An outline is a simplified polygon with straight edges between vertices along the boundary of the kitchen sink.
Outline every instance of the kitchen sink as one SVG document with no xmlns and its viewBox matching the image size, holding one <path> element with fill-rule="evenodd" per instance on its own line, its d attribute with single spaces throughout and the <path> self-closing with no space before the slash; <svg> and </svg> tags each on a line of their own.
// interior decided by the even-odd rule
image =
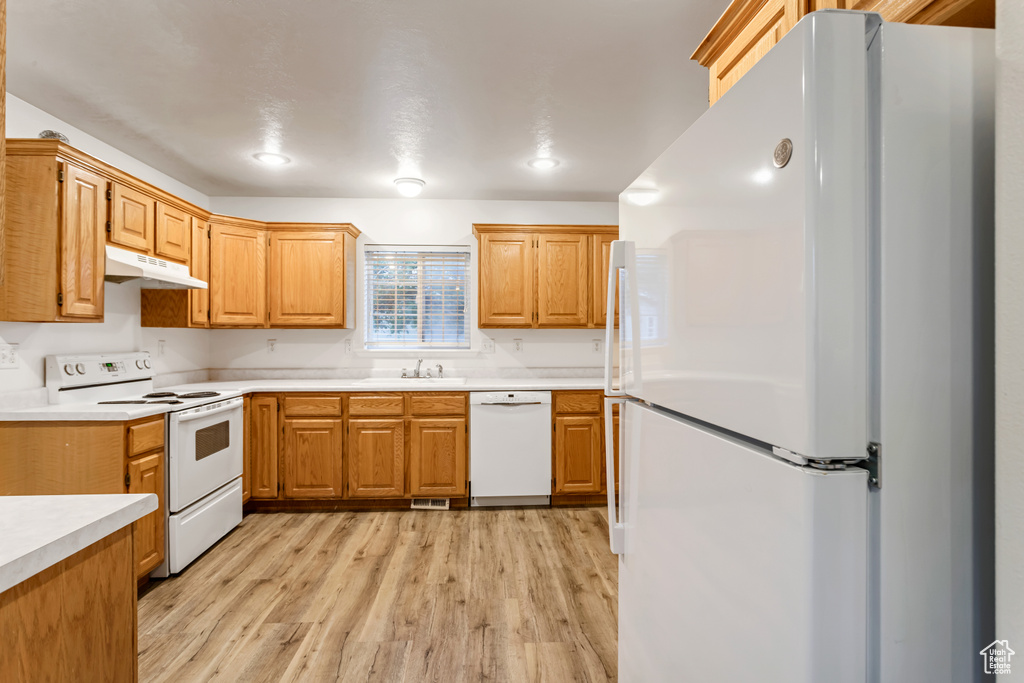
<svg viewBox="0 0 1024 683">
<path fill-rule="evenodd" d="M 411 387 L 420 387 L 424 386 L 437 387 L 458 386 L 465 385 L 467 379 L 463 378 L 367 378 L 353 382 L 358 385 L 371 385 L 375 387 L 386 387 L 390 388 Z"/>
</svg>

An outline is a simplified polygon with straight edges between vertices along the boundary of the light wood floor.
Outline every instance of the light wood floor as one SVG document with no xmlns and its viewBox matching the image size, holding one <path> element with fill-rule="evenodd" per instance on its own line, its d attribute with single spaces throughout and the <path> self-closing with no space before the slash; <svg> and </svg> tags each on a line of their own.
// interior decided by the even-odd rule
<svg viewBox="0 0 1024 683">
<path fill-rule="evenodd" d="M 617 673 L 617 563 L 608 548 L 606 512 L 601 508 L 561 509 L 254 514 L 179 577 L 158 583 L 139 599 L 140 681 L 379 681 L 438 682 L 614 681 Z"/>
</svg>

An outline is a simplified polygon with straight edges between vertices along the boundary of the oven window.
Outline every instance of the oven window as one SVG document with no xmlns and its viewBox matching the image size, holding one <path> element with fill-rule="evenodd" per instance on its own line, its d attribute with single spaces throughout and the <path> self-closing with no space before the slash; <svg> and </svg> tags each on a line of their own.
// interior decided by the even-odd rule
<svg viewBox="0 0 1024 683">
<path fill-rule="evenodd" d="M 195 434 L 195 459 L 198 461 L 229 447 L 229 420 L 224 421 L 208 427 L 197 430 Z"/>
</svg>

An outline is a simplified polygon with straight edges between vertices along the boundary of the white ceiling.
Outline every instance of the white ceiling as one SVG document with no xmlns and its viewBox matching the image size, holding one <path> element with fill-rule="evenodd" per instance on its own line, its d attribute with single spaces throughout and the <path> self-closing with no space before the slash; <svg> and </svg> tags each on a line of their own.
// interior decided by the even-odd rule
<svg viewBox="0 0 1024 683">
<path fill-rule="evenodd" d="M 102 0 L 8 0 L 8 91 L 211 196 L 397 197 L 392 179 L 410 174 L 426 180 L 423 198 L 611 200 L 707 108 L 707 72 L 688 58 L 729 0 Z M 279 150 L 293 162 L 273 169 L 251 159 L 254 152 Z M 547 153 L 563 162 L 555 170 L 540 174 L 524 165 L 530 158 Z"/>
</svg>

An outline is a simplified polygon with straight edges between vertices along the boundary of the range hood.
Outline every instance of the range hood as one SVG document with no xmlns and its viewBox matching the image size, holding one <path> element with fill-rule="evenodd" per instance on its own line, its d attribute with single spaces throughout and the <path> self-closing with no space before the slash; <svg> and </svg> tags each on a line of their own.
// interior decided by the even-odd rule
<svg viewBox="0 0 1024 683">
<path fill-rule="evenodd" d="M 166 289 L 208 289 L 208 283 L 190 276 L 188 266 L 106 245 L 106 267 L 105 280 L 118 283 L 134 279 L 143 278 L 143 288 Z"/>
</svg>

